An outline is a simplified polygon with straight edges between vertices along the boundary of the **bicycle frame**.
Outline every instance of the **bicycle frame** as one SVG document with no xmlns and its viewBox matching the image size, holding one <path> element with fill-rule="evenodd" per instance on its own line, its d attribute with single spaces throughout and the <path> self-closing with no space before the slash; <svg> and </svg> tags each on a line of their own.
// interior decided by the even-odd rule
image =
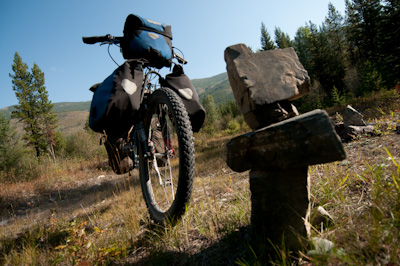
<svg viewBox="0 0 400 266">
<path fill-rule="evenodd" d="M 120 121 L 115 125 L 124 129 L 123 133 L 111 133 L 109 137 L 104 129 L 103 132 L 110 165 L 117 174 L 131 173 L 133 169 L 138 168 L 143 196 L 151 218 L 157 223 L 172 222 L 176 221 L 184 214 L 192 192 L 195 162 L 194 157 L 194 145 L 191 121 L 181 97 L 177 92 L 175 87 L 169 87 L 168 76 L 164 77 L 158 72 L 159 67 L 152 67 L 147 59 L 134 59 L 128 63 L 138 65 L 131 65 L 129 69 L 143 72 L 144 76 L 141 86 L 137 82 L 137 87 L 141 89 L 134 101 L 135 111 L 129 119 Z M 100 45 L 109 44 L 119 45 L 123 37 L 114 37 L 110 35 L 105 36 L 89 37 L 82 38 L 86 44 L 102 43 Z M 171 62 L 176 65 L 187 64 L 187 60 L 173 52 L 173 58 L 177 63 Z M 125 121 L 130 124 L 122 125 Z M 130 131 L 126 132 L 127 127 Z"/>
<path fill-rule="evenodd" d="M 136 123 L 132 126 L 133 130 L 129 131 L 126 139 L 127 143 L 122 148 L 122 150 L 127 150 L 131 155 L 130 157 L 134 159 L 134 169 L 138 167 L 139 156 L 137 151 L 139 143 L 140 142 L 143 148 L 147 149 L 147 139 L 144 128 L 143 121 L 143 113 L 146 113 L 144 102 L 145 96 L 149 97 L 148 96 L 154 92 L 157 88 L 156 84 L 152 83 L 153 78 L 150 78 L 151 75 L 156 75 L 160 80 L 163 77 L 156 71 L 146 67 L 148 71 L 145 75 L 144 81 L 142 87 L 141 96 L 140 109 L 137 114 L 139 122 Z M 145 150 L 145 154 L 156 162 L 154 164 L 155 170 L 159 176 L 160 184 L 163 184 L 162 179 L 156 161 L 157 161 L 157 153 L 151 151 Z M 102 134 L 106 134 L 105 132 Z M 168 161 L 168 165 L 170 164 Z"/>
</svg>

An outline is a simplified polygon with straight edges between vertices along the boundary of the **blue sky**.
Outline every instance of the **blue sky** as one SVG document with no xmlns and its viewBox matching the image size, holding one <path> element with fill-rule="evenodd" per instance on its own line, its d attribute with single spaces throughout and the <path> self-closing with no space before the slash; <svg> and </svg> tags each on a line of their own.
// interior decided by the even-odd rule
<svg viewBox="0 0 400 266">
<path fill-rule="evenodd" d="M 255 50 L 260 48 L 260 26 L 263 21 L 272 37 L 276 26 L 293 38 L 297 29 L 310 21 L 320 26 L 328 12 L 328 5 L 330 1 L 344 16 L 345 0 L 282 0 L 278 1 L 258 0 L 204 0 L 200 1 L 166 0 L 141 1 L 135 0 L 70 0 L 66 1 L 56 0 L 0 0 L 0 34 L 1 38 L 0 51 L 0 109 L 18 103 L 9 76 L 14 55 L 17 51 L 30 69 L 35 62 L 45 74 L 46 86 L 51 102 L 74 102 L 91 100 L 92 94 L 88 89 L 91 85 L 102 81 L 117 67 L 109 58 L 106 46 L 84 45 L 80 37 L 110 34 L 118 36 L 122 34 L 124 22 L 128 14 L 133 13 L 155 20 L 171 24 L 173 35 L 173 45 L 181 49 L 189 62 L 185 67 L 186 74 L 192 79 L 211 77 L 225 71 L 226 67 L 223 55 L 226 47 L 239 43 L 244 43 Z M 111 52 L 116 61 L 120 64 L 124 61 L 117 47 L 112 47 Z"/>
</svg>

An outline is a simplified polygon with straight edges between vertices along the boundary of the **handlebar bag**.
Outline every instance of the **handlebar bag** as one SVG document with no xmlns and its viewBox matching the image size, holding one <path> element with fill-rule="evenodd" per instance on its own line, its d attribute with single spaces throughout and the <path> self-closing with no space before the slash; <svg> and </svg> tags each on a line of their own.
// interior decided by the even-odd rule
<svg viewBox="0 0 400 266">
<path fill-rule="evenodd" d="M 146 59 L 151 67 L 161 68 L 165 66 L 169 67 L 171 64 L 173 56 L 172 45 L 172 33 L 170 25 L 143 18 L 137 15 L 129 14 L 125 22 L 124 29 L 124 37 L 121 43 L 122 54 L 125 59 Z"/>
<path fill-rule="evenodd" d="M 171 74 L 166 75 L 163 86 L 168 87 L 174 90 L 180 97 L 188 113 L 190 119 L 193 132 L 198 132 L 203 125 L 205 118 L 206 113 L 204 108 L 201 104 L 197 92 L 194 87 L 188 76 L 184 72 L 182 66 L 178 65 L 175 65 Z"/>
<path fill-rule="evenodd" d="M 102 133 L 104 131 L 111 136 L 118 137 L 127 132 L 134 123 L 135 115 L 140 107 L 140 101 L 143 78 L 143 72 L 136 69 L 136 65 L 134 61 L 127 61 L 119 67 L 99 85 L 91 88 L 94 92 L 91 104 L 89 118 L 89 127 L 96 132 Z"/>
</svg>

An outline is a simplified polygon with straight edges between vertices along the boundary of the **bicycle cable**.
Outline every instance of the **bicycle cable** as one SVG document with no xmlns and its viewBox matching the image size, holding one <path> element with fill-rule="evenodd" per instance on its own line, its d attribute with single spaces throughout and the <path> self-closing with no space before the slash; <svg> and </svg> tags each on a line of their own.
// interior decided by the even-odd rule
<svg viewBox="0 0 400 266">
<path fill-rule="evenodd" d="M 172 46 L 172 48 L 177 50 L 181 53 L 183 58 L 185 58 L 184 53 L 178 48 L 174 46 Z"/>
<path fill-rule="evenodd" d="M 111 42 L 108 46 L 108 53 L 113 62 L 118 66 L 120 65 L 115 61 L 110 52 L 110 47 L 112 44 Z"/>
</svg>

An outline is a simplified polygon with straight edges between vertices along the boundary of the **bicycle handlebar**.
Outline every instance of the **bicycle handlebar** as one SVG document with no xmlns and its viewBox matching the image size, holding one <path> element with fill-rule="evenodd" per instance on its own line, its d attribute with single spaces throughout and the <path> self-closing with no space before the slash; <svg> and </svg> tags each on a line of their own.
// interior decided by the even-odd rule
<svg viewBox="0 0 400 266">
<path fill-rule="evenodd" d="M 115 43 L 119 43 L 123 37 L 114 37 L 108 34 L 104 36 L 103 36 L 82 37 L 83 42 L 86 44 L 92 44 L 106 42 Z"/>
<path fill-rule="evenodd" d="M 82 37 L 82 41 L 86 44 L 91 44 L 100 43 L 105 44 L 103 43 L 116 44 L 120 44 L 123 39 L 123 37 L 115 37 L 109 34 L 108 34 L 104 36 L 96 36 L 86 37 Z M 187 60 L 181 56 L 175 53 L 173 53 L 173 57 L 177 59 L 179 63 L 183 64 L 187 64 Z"/>
</svg>

